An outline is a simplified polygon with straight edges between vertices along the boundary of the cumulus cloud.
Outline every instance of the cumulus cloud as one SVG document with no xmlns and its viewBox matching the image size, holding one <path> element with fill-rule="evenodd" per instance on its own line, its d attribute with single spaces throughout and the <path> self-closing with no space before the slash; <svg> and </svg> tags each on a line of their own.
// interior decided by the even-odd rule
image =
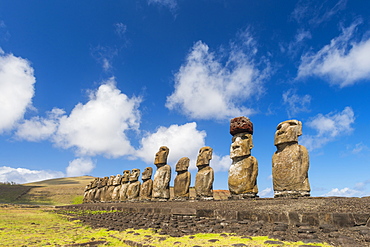
<svg viewBox="0 0 370 247">
<path fill-rule="evenodd" d="M 205 131 L 200 131 L 196 129 L 197 124 L 194 122 L 181 125 L 172 125 L 168 128 L 163 126 L 159 127 L 155 133 L 148 133 L 141 141 L 141 148 L 136 152 L 136 156 L 143 160 L 145 162 L 149 164 L 153 164 L 156 151 L 157 153 L 160 146 L 166 146 L 170 149 L 168 159 L 168 163 L 173 167 L 181 157 L 190 157 L 190 169 L 195 169 L 195 161 L 200 148 L 205 146 L 205 139 L 206 135 Z"/>
<path fill-rule="evenodd" d="M 319 114 L 306 123 L 306 125 L 316 130 L 318 134 L 314 135 L 303 135 L 301 143 L 305 146 L 310 150 L 316 149 L 321 147 L 327 143 L 336 139 L 337 137 L 349 134 L 353 131 L 352 124 L 354 123 L 355 119 L 354 113 L 351 107 L 345 107 L 344 111 L 337 113 L 332 112 L 325 115 Z"/>
<path fill-rule="evenodd" d="M 259 192 L 258 195 L 261 197 L 272 197 L 274 196 L 274 192 L 272 188 L 270 187 L 267 188 Z"/>
<path fill-rule="evenodd" d="M 342 34 L 339 36 L 331 40 L 331 42 L 316 53 L 308 53 L 302 56 L 300 66 L 299 66 L 297 79 L 310 76 L 317 76 L 329 81 L 330 84 L 337 85 L 342 88 L 343 87 L 352 85 L 364 79 L 370 79 L 370 38 L 364 38 L 358 42 L 354 41 L 356 27 L 362 22 L 359 20 L 353 23 L 350 27 L 342 29 Z"/>
<path fill-rule="evenodd" d="M 95 167 L 95 163 L 89 157 L 85 157 L 83 158 L 78 158 L 70 162 L 69 163 L 68 167 L 66 169 L 67 176 L 71 177 L 72 176 L 77 176 L 86 175 L 90 173 Z"/>
<path fill-rule="evenodd" d="M 5 54 L 0 48 L 0 116 L 1 114 L 0 123 L 0 134 L 5 131 L 14 128 L 18 121 L 22 119 L 26 111 L 27 107 L 30 107 L 32 103 L 32 99 L 34 95 L 34 85 L 36 81 L 34 75 L 34 71 L 29 62 L 21 57 L 17 57 L 12 54 Z"/>
<path fill-rule="evenodd" d="M 153 4 L 162 6 L 167 7 L 171 10 L 175 10 L 177 7 L 177 1 L 175 0 L 148 0 L 148 4 Z"/>
<path fill-rule="evenodd" d="M 359 197 L 364 195 L 364 193 L 360 191 L 346 187 L 346 188 L 341 189 L 335 188 L 330 191 L 327 193 L 322 196 L 332 196 L 349 197 Z"/>
<path fill-rule="evenodd" d="M 213 156 L 210 165 L 214 170 L 215 172 L 222 171 L 228 171 L 230 166 L 232 162 L 229 155 L 221 156 L 217 155 L 214 151 Z"/>
<path fill-rule="evenodd" d="M 138 130 L 140 123 L 140 113 L 138 109 L 141 99 L 136 97 L 129 98 L 118 89 L 116 87 L 114 77 L 102 84 L 96 91 L 90 92 L 89 101 L 85 104 L 80 103 L 76 105 L 69 116 L 63 115 L 59 121 L 59 126 L 52 140 L 59 146 L 65 148 L 76 148 L 77 154 L 90 156 L 99 155 L 104 155 L 110 157 L 117 157 L 132 154 L 134 151 L 125 133 L 130 130 Z"/>
<path fill-rule="evenodd" d="M 24 120 L 21 124 L 17 126 L 17 130 L 15 134 L 19 139 L 23 139 L 29 141 L 38 141 L 45 140 L 49 138 L 55 133 L 59 125 L 59 120 L 61 116 L 65 114 L 65 110 L 54 108 L 53 110 L 47 113 L 47 117 L 43 118 L 38 116 L 34 117 L 29 120 Z"/>
<path fill-rule="evenodd" d="M 0 168 L 0 181 L 3 182 L 14 182 L 19 184 L 35 182 L 44 180 L 49 179 L 64 177 L 64 173 L 57 171 L 36 170 L 32 170 L 23 168 L 12 168 L 7 166 L 3 166 L 1 167 Z"/>
<path fill-rule="evenodd" d="M 301 112 L 307 112 L 309 111 L 309 107 L 311 100 L 311 96 L 306 94 L 306 95 L 301 96 L 296 93 L 296 90 L 292 89 L 290 89 L 285 92 L 282 94 L 284 104 L 287 105 L 287 109 L 288 117 L 290 118 Z"/>
<path fill-rule="evenodd" d="M 175 76 L 175 89 L 173 93 L 167 97 L 166 107 L 172 110 L 177 110 L 189 117 L 195 119 L 224 119 L 240 115 L 250 115 L 254 112 L 253 109 L 242 106 L 242 103 L 254 96 L 259 95 L 263 90 L 262 81 L 267 75 L 268 68 L 262 71 L 257 69 L 257 65 L 254 63 L 253 58 L 257 51 L 254 41 L 247 31 L 240 35 L 242 42 L 242 46 L 232 42 L 231 47 L 225 63 L 221 62 L 226 58 L 219 56 L 214 52 L 211 52 L 207 44 L 201 41 L 195 43 L 187 57 L 185 62 L 180 68 L 178 72 Z"/>
</svg>

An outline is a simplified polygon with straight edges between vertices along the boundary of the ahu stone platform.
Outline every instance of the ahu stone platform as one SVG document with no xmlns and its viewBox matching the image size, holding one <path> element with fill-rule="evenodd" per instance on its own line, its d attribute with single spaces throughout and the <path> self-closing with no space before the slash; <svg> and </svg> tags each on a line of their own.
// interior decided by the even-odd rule
<svg viewBox="0 0 370 247">
<path fill-rule="evenodd" d="M 98 203 L 62 206 L 57 208 L 71 210 L 119 210 L 106 218 L 99 216 L 84 217 L 82 221 L 93 226 L 97 222 L 100 227 L 108 227 L 118 230 L 122 230 L 130 228 L 159 228 L 163 232 L 174 236 L 178 236 L 200 232 L 232 232 L 245 236 L 268 235 L 277 239 L 294 241 L 303 240 L 309 242 L 326 242 L 338 246 L 370 246 L 370 197 L 359 198 L 317 197 L 295 199 L 279 198 L 262 198 L 242 200 L 204 201 L 179 201 L 157 202 Z M 112 222 L 117 223 L 115 228 Z"/>
</svg>

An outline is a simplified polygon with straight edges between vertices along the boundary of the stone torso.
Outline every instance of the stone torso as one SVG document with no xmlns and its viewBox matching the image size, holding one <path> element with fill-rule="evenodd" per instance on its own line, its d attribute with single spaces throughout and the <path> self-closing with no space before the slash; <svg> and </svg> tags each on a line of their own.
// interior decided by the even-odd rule
<svg viewBox="0 0 370 247">
<path fill-rule="evenodd" d="M 127 182 L 122 184 L 121 183 L 121 187 L 119 193 L 119 200 L 122 201 L 126 200 L 127 198 L 127 191 L 129 184 L 129 182 Z"/>
<path fill-rule="evenodd" d="M 233 162 L 229 169 L 228 183 L 229 189 L 231 194 L 257 193 L 258 191 L 256 179 L 258 174 L 258 164 L 256 158 L 252 156 L 250 156 L 235 162 Z"/>
<path fill-rule="evenodd" d="M 179 173 L 176 177 L 174 183 L 174 197 L 177 198 L 189 198 L 189 188 L 191 179 L 191 175 L 190 172 L 186 171 L 187 172 Z"/>
<path fill-rule="evenodd" d="M 196 193 L 197 197 L 213 197 L 213 186 L 214 176 L 214 172 L 212 168 L 208 166 L 206 166 L 206 167 L 198 171 L 196 175 L 195 188 Z"/>
<path fill-rule="evenodd" d="M 309 162 L 308 153 L 307 149 L 303 146 L 296 144 L 291 144 L 293 145 L 286 146 L 283 150 L 275 152 L 272 159 L 272 163 L 273 183 L 275 191 L 310 191 L 310 186 L 308 180 L 308 174 Z"/>
<path fill-rule="evenodd" d="M 140 181 L 136 181 L 134 182 L 130 182 L 127 189 L 127 198 L 128 200 L 132 200 L 139 199 L 140 187 L 141 184 Z"/>
<path fill-rule="evenodd" d="M 163 166 L 158 168 L 154 176 L 153 189 L 153 196 L 154 198 L 165 199 L 169 199 L 170 197 L 170 187 L 169 185 L 171 177 L 171 169 L 169 165 L 165 165 Z"/>
<path fill-rule="evenodd" d="M 140 199 L 143 200 L 150 200 L 152 196 L 153 184 L 153 180 L 151 179 L 150 179 L 143 181 L 143 182 L 141 186 L 140 195 Z"/>
</svg>

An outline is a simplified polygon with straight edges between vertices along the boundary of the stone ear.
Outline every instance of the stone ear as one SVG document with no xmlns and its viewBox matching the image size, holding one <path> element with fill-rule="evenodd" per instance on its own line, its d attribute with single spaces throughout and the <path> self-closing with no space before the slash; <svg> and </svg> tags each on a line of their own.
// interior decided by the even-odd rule
<svg viewBox="0 0 370 247">
<path fill-rule="evenodd" d="M 297 129 L 297 135 L 300 136 L 302 135 L 302 122 L 300 121 L 296 121 L 298 122 Z"/>
</svg>

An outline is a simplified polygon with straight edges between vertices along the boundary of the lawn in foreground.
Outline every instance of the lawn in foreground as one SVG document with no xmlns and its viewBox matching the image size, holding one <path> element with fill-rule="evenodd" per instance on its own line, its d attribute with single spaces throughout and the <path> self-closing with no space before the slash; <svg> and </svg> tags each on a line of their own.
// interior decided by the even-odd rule
<svg viewBox="0 0 370 247">
<path fill-rule="evenodd" d="M 78 221 L 70 221 L 65 217 L 47 210 L 38 208 L 25 208 L 14 206 L 2 205 L 0 208 L 0 241 L 1 246 L 54 246 L 58 245 L 63 246 L 77 246 L 84 243 L 99 244 L 102 246 L 128 246 L 123 242 L 129 240 L 132 244 L 136 243 L 149 244 L 155 246 L 192 246 L 196 245 L 201 246 L 232 246 L 232 244 L 244 244 L 248 246 L 269 246 L 263 242 L 270 240 L 266 237 L 260 237 L 242 238 L 233 234 L 198 234 L 176 238 L 165 235 L 161 235 L 153 230 L 136 230 L 130 229 L 121 232 L 102 229 L 93 229 L 88 226 L 84 226 Z M 284 242 L 285 246 L 296 246 L 303 245 L 303 242 Z M 313 245 L 314 246 L 330 246 L 321 244 Z M 270 245 L 274 247 L 279 245 Z"/>
</svg>

